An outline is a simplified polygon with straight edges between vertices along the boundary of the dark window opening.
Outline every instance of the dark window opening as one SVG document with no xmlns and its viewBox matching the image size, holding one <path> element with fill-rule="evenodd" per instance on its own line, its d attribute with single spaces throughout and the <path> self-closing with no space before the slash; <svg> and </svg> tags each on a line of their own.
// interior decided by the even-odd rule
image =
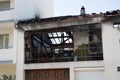
<svg viewBox="0 0 120 80">
<path fill-rule="evenodd" d="M 115 28 L 120 28 L 120 23 L 114 23 L 113 26 Z"/>
<path fill-rule="evenodd" d="M 25 55 L 26 61 L 41 62 L 54 62 L 69 61 L 73 59 L 69 59 L 72 57 L 73 51 L 73 34 L 70 30 L 69 32 L 53 32 L 49 33 L 37 34 L 27 35 L 26 39 L 25 37 L 25 43 L 26 41 L 25 46 L 26 50 L 24 51 L 26 52 Z"/>
<path fill-rule="evenodd" d="M 63 62 L 76 61 L 93 60 L 103 60 L 102 42 L 101 29 L 102 28 L 98 28 L 94 26 L 93 25 L 90 29 L 87 25 L 87 27 L 79 27 L 73 29 L 69 29 L 67 32 L 67 29 L 64 29 L 56 31 L 56 29 L 51 30 L 31 31 L 26 31 L 25 34 L 25 63 L 38 63 L 55 62 Z"/>
</svg>

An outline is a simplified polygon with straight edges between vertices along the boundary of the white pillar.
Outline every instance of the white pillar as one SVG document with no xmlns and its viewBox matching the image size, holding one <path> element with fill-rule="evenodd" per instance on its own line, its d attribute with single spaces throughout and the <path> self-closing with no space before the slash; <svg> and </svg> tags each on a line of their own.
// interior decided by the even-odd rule
<svg viewBox="0 0 120 80">
<path fill-rule="evenodd" d="M 13 48 L 14 52 L 13 55 L 14 53 L 13 63 L 16 63 L 17 49 L 17 39 L 18 41 L 17 34 L 17 29 L 14 28 L 13 39 Z"/>
<path fill-rule="evenodd" d="M 24 31 L 22 31 L 18 30 L 18 36 L 17 34 L 18 39 L 17 46 L 17 59 L 16 63 L 17 61 L 16 66 L 16 80 L 24 80 L 24 71 L 23 67 L 24 63 Z"/>
<path fill-rule="evenodd" d="M 74 75 L 75 77 L 74 72 L 74 67 L 70 67 L 70 80 L 75 80 Z"/>
</svg>

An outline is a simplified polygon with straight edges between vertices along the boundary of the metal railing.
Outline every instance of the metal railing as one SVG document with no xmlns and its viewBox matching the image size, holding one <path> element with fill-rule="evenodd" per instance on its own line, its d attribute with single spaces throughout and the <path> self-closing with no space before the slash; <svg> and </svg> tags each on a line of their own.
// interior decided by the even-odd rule
<svg viewBox="0 0 120 80">
<path fill-rule="evenodd" d="M 57 53 L 58 56 L 56 56 L 54 52 L 49 53 L 49 55 L 44 55 L 47 53 L 43 52 L 41 54 L 41 50 L 39 54 L 38 52 L 39 52 L 38 50 L 40 49 L 38 49 L 31 51 L 31 53 L 25 55 L 25 63 L 43 63 L 58 62 L 63 62 L 78 61 L 83 61 L 98 60 L 103 60 L 103 55 L 102 48 L 101 44 L 98 44 L 94 46 L 88 45 L 83 45 L 82 47 L 80 46 L 74 46 L 78 48 L 73 52 L 70 52 L 66 53 L 68 52 L 64 53 L 65 52 L 61 53 Z M 61 55 L 58 55 L 59 54 Z"/>
<path fill-rule="evenodd" d="M 76 45 L 75 47 L 76 47 L 74 54 L 75 58 L 75 60 L 79 61 L 84 60 L 82 61 L 87 60 L 103 60 L 103 55 L 102 44 L 99 43 L 97 44 L 86 45 L 84 44 L 80 46 Z"/>
<path fill-rule="evenodd" d="M 103 60 L 103 54 L 97 54 L 95 55 L 81 56 L 67 57 L 57 57 L 49 58 L 45 57 L 47 58 L 43 57 L 35 58 L 25 59 L 25 63 L 44 63 L 57 62 L 65 62 L 78 61 L 88 61 L 99 60 Z"/>
</svg>

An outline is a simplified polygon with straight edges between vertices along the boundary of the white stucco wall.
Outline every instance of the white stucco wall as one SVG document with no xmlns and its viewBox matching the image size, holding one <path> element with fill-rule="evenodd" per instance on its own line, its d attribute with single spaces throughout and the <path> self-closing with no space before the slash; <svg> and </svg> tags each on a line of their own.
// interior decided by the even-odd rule
<svg viewBox="0 0 120 80">
<path fill-rule="evenodd" d="M 101 70 L 100 72 L 98 68 L 98 70 L 92 70 L 92 68 L 89 72 L 89 70 L 83 71 L 75 71 L 75 80 L 104 80 L 104 71 Z"/>
<path fill-rule="evenodd" d="M 102 61 L 90 61 L 68 62 L 46 63 L 29 64 L 24 64 L 24 36 L 24 32 L 20 31 L 18 33 L 18 46 L 17 62 L 17 80 L 24 80 L 24 70 L 42 69 L 56 69 L 69 68 L 70 72 L 70 80 L 80 80 L 79 75 L 83 75 L 81 77 L 81 79 L 84 79 L 85 77 L 85 75 L 89 75 L 88 78 L 94 78 L 94 76 L 99 80 L 120 80 L 120 76 L 119 78 L 120 72 L 117 71 L 117 67 L 120 66 L 120 36 L 120 32 L 117 28 L 113 28 L 113 23 L 109 22 L 106 23 L 102 23 L 102 34 L 103 46 L 103 50 L 104 60 Z M 78 32 L 74 33 L 77 34 L 77 33 Z M 77 43 L 77 42 L 78 41 L 74 42 Z M 23 43 L 21 44 L 19 44 L 19 43 Z M 84 35 L 86 35 L 85 33 Z"/>
<path fill-rule="evenodd" d="M 14 9 L 12 9 L 8 10 L 0 11 L 0 21 L 3 21 L 14 20 L 15 14 Z"/>
<path fill-rule="evenodd" d="M 44 63 L 30 64 L 25 64 L 23 65 L 24 67 L 23 66 L 24 70 L 28 70 L 41 69 L 61 69 L 68 68 L 70 71 L 70 80 L 81 80 L 77 77 L 75 76 L 77 76 L 76 73 L 76 72 L 80 72 L 81 70 L 88 71 L 89 73 L 88 69 L 92 71 L 94 73 L 95 72 L 99 73 L 99 70 L 102 70 L 102 72 L 100 76 L 105 74 L 102 74 L 104 70 L 104 62 L 102 61 L 80 61 L 78 62 L 62 62 L 48 63 Z"/>
<path fill-rule="evenodd" d="M 81 61 L 75 62 L 77 61 L 69 62 L 59 62 L 45 63 L 29 64 L 24 64 L 24 31 L 20 31 L 19 29 L 18 33 L 18 37 L 19 35 L 17 45 L 18 45 L 17 48 L 18 49 L 17 54 L 17 62 L 16 79 L 19 80 L 24 80 L 25 76 L 24 71 L 27 70 L 42 69 L 58 69 L 69 68 L 70 72 L 70 80 L 74 80 L 78 80 L 78 77 L 77 79 L 75 78 L 76 76 L 76 71 L 83 70 L 88 71 L 88 69 L 92 70 L 94 74 L 94 70 L 97 70 L 97 73 L 101 73 L 99 74 L 104 75 L 103 73 L 105 72 L 99 72 L 99 68 L 100 70 L 102 67 L 102 71 L 104 71 L 104 63 L 101 59 L 101 62 L 100 60 L 98 61 Z M 19 44 L 20 43 L 22 44 Z"/>
<path fill-rule="evenodd" d="M 105 65 L 104 63 L 105 67 L 105 80 L 120 80 L 120 72 L 117 71 L 117 67 L 120 66 L 120 40 L 119 42 L 120 38 L 120 32 L 117 28 L 113 28 L 113 23 L 111 22 L 106 22 L 108 23 L 103 23 L 102 26 L 102 32 L 103 46 L 104 60 Z"/>
<path fill-rule="evenodd" d="M 16 16 L 17 19 L 27 19 L 32 18 L 36 15 L 34 14 L 39 14 L 41 18 L 44 18 L 53 16 L 53 0 L 16 0 L 15 2 Z"/>
<path fill-rule="evenodd" d="M 15 16 L 14 5 L 15 4 L 14 0 L 10 0 L 10 9 L 0 11 L 0 21 L 1 21 L 14 20 Z M 5 1 L 6 0 L 4 0 L 4 1 Z"/>
<path fill-rule="evenodd" d="M 20 31 L 19 29 L 18 33 L 18 37 L 19 35 L 17 45 L 18 45 L 17 48 L 18 49 L 17 54 L 17 62 L 16 75 L 16 79 L 19 80 L 24 80 L 25 76 L 24 71 L 27 70 L 42 69 L 58 69 L 69 68 L 70 72 L 70 80 L 75 80 L 75 72 L 81 70 L 88 70 L 89 68 L 91 69 L 92 67 L 94 73 L 94 69 L 97 70 L 99 70 L 101 67 L 103 71 L 104 69 L 104 62 L 102 61 L 83 61 L 75 62 L 77 61 L 71 62 L 59 62 L 49 63 L 45 63 L 29 64 L 24 64 L 24 31 Z M 20 43 L 22 44 L 19 44 Z M 98 72 L 99 74 L 99 71 Z"/>
</svg>

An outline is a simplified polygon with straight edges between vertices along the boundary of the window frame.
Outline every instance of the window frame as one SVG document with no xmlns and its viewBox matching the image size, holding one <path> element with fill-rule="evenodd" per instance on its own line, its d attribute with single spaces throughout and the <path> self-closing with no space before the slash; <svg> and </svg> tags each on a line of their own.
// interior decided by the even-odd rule
<svg viewBox="0 0 120 80">
<path fill-rule="evenodd" d="M 120 22 L 118 23 L 113 23 L 113 27 L 116 28 L 120 28 Z"/>
<path fill-rule="evenodd" d="M 0 36 L 2 39 L 2 41 L 0 45 L 0 49 L 8 49 L 9 47 L 9 34 L 0 34 Z"/>
</svg>

